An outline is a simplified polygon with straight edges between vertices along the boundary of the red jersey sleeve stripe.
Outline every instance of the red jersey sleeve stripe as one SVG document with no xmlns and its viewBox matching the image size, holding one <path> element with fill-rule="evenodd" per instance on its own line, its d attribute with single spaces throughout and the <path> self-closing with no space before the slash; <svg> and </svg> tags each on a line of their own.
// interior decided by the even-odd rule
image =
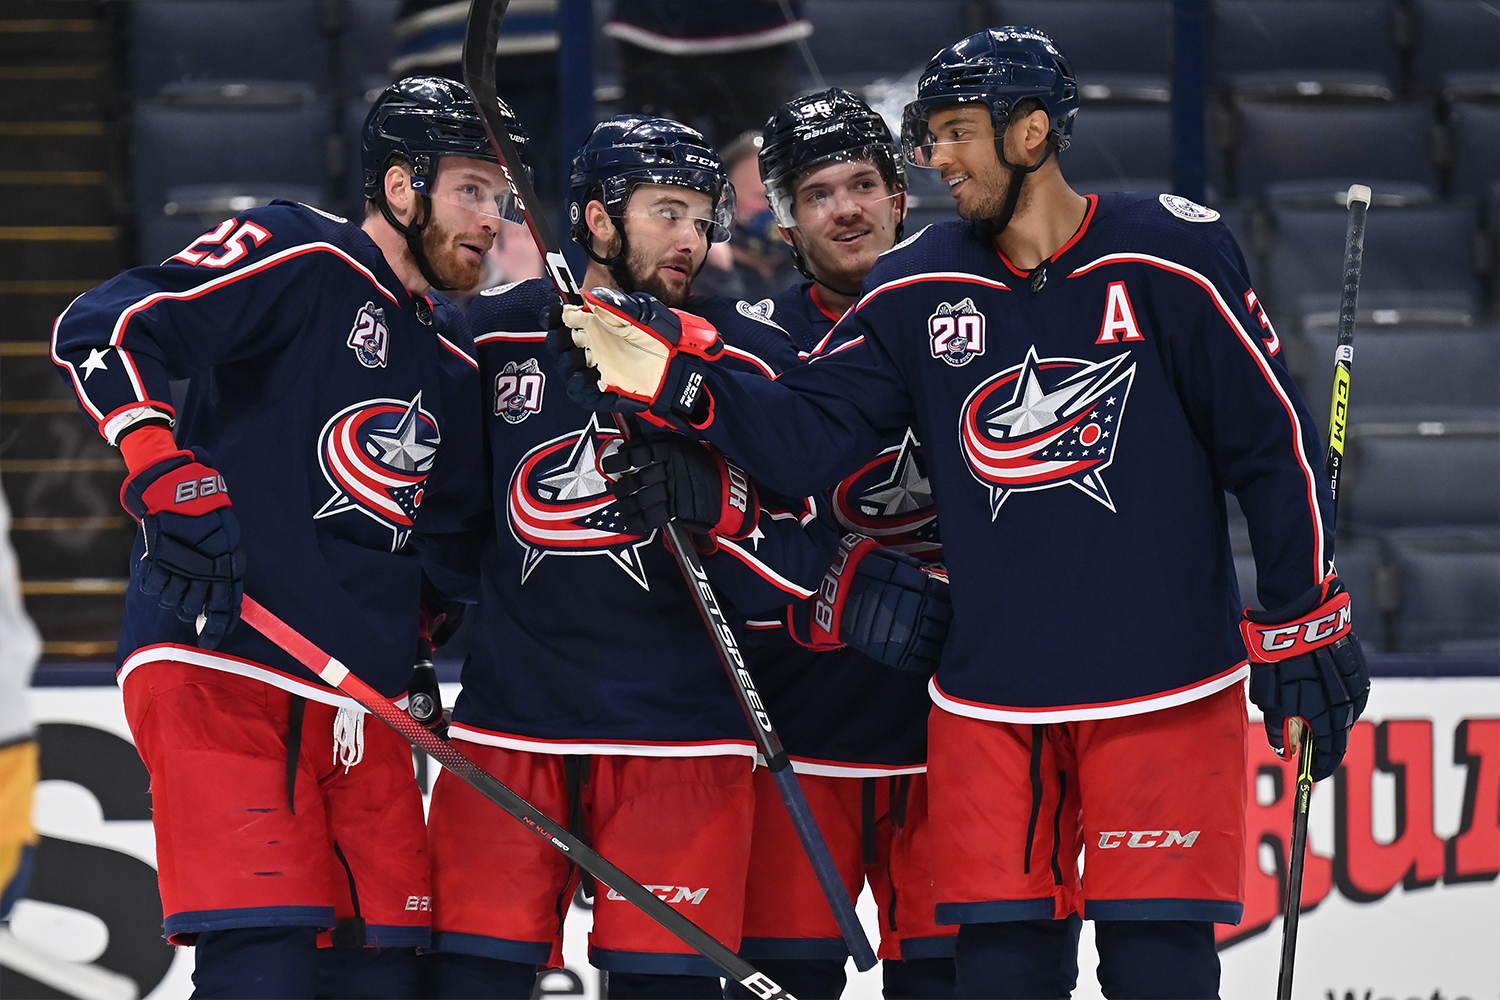
<svg viewBox="0 0 1500 1000">
<path fill-rule="evenodd" d="M 530 343 L 541 343 L 546 341 L 547 331 L 523 332 L 511 332 L 497 331 L 483 334 L 474 338 L 475 345 L 503 342 Z"/>
<path fill-rule="evenodd" d="M 774 368 L 752 353 L 727 344 L 724 348 L 724 353 L 752 365 L 769 378 L 775 378 L 778 373 Z"/>
<path fill-rule="evenodd" d="M 1206 276 L 1184 265 L 1151 255 L 1126 253 L 1107 255 L 1076 269 L 1070 276 L 1083 274 L 1099 267 L 1114 263 L 1144 263 L 1185 277 L 1201 286 L 1211 297 L 1216 307 L 1247 351 L 1285 410 L 1292 426 L 1294 454 L 1306 481 L 1306 498 L 1313 526 L 1314 550 L 1313 578 L 1315 582 L 1323 578 L 1323 568 L 1327 562 L 1322 518 L 1318 502 L 1316 474 L 1303 446 L 1303 429 L 1289 397 L 1271 369 L 1269 361 L 1232 311 L 1220 291 Z"/>
<path fill-rule="evenodd" d="M 975 275 L 959 272 L 927 272 L 908 276 L 885 283 L 871 290 L 852 307 L 850 313 L 859 311 L 884 292 L 918 283 L 933 281 L 976 284 L 1000 290 L 1010 290 L 1008 285 L 1001 282 Z"/>
<path fill-rule="evenodd" d="M 74 366 L 57 356 L 57 337 L 59 326 L 73 303 L 71 303 L 54 321 L 49 349 L 50 358 L 52 362 L 67 371 L 75 388 L 75 393 L 87 412 L 97 421 L 104 420 L 104 414 L 90 399 L 84 386 L 84 382 L 80 379 Z"/>
<path fill-rule="evenodd" d="M 787 593 L 800 598 L 811 597 L 816 591 L 801 587 L 772 570 L 749 552 L 737 544 L 721 538 L 717 540 L 721 549 L 738 559 L 754 572 L 773 585 Z"/>
<path fill-rule="evenodd" d="M 440 342 L 447 350 L 461 358 L 472 367 L 478 370 L 478 365 L 477 361 L 456 345 L 440 334 L 436 335 Z"/>
</svg>

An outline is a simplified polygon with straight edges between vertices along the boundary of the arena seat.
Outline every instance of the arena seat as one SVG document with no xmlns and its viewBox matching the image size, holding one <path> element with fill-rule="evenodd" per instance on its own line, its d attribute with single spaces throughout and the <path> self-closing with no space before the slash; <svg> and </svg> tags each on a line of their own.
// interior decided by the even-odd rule
<svg viewBox="0 0 1500 1000">
<path fill-rule="evenodd" d="M 989 22 L 996 25 L 1017 24 L 1039 28 L 1049 34 L 1068 57 L 1082 84 L 1100 74 L 1148 74 L 1164 79 L 1170 75 L 1172 63 L 1172 23 L 1171 4 L 1162 0 L 991 0 Z"/>
<path fill-rule="evenodd" d="M 1392 0 L 1218 0 L 1210 6 L 1209 34 L 1211 84 L 1221 88 L 1231 87 L 1237 74 L 1294 69 L 1316 80 L 1319 70 L 1349 70 L 1380 74 L 1392 88 L 1400 81 L 1400 61 L 1391 27 L 1395 6 Z"/>
<path fill-rule="evenodd" d="M 132 150 L 137 208 L 145 217 L 162 213 L 168 189 L 188 184 L 291 184 L 321 190 L 326 188 L 329 176 L 328 141 L 332 116 L 327 104 L 315 98 L 301 104 L 282 107 L 227 107 L 142 104 L 136 109 Z"/>
<path fill-rule="evenodd" d="M 176 254 L 198 237 L 238 211 L 265 205 L 278 199 L 320 206 L 323 194 L 319 188 L 294 185 L 215 184 L 211 185 L 185 185 L 168 189 L 165 203 L 156 214 L 143 212 L 140 221 L 140 260 L 145 263 L 156 263 Z"/>
<path fill-rule="evenodd" d="M 1064 175 L 1075 188 L 1084 185 L 1090 190 L 1145 190 L 1141 187 L 1110 187 L 1107 182 L 1156 178 L 1168 179 L 1157 191 L 1169 191 L 1172 172 L 1171 121 L 1167 107 L 1115 107 L 1086 104 L 1078 113 L 1070 147 L 1060 156 Z"/>
<path fill-rule="evenodd" d="M 1476 301 L 1479 287 L 1472 254 L 1478 218 L 1468 206 L 1432 206 L 1396 209 L 1374 208 L 1368 214 L 1363 261 L 1362 286 L 1373 290 L 1448 290 Z M 1273 320 L 1288 332 L 1295 332 L 1300 303 L 1308 293 L 1337 293 L 1342 287 L 1344 245 L 1348 221 L 1347 211 L 1336 209 L 1276 209 L 1272 211 L 1273 235 L 1268 257 L 1268 286 L 1261 294 L 1272 304 Z"/>
<path fill-rule="evenodd" d="M 180 81 L 232 79 L 285 80 L 318 84 L 326 73 L 328 48 L 320 19 L 319 0 L 218 0 L 209 4 L 200 0 L 136 0 L 128 4 L 132 89 L 137 98 L 154 98 L 165 84 Z"/>
<path fill-rule="evenodd" d="M 803 10 L 815 29 L 807 41 L 810 51 L 828 85 L 857 89 L 879 78 L 899 76 L 923 68 L 934 54 L 975 30 L 968 20 L 968 6 L 961 0 L 927 0 L 921 4 L 919 14 L 907 0 L 806 0 Z M 800 64 L 801 56 L 793 55 L 794 63 Z"/>
<path fill-rule="evenodd" d="M 391 79 L 389 65 L 395 52 L 394 23 L 400 0 L 345 0 L 344 28 L 338 39 L 340 92 L 350 99 L 361 98 L 369 92 L 383 88 Z"/>
<path fill-rule="evenodd" d="M 1500 530 L 1492 527 L 1410 529 L 1390 532 L 1387 539 L 1401 597 L 1391 623 L 1393 649 L 1410 652 L 1500 652 L 1500 637 L 1497 633 L 1497 610 L 1500 606 Z"/>
<path fill-rule="evenodd" d="M 1356 618 L 1356 632 L 1367 651 L 1384 651 L 1387 647 L 1385 618 L 1387 614 L 1381 580 L 1384 573 L 1382 546 L 1374 539 L 1340 538 L 1336 547 L 1336 563 L 1339 577 L 1350 594 Z M 1243 605 L 1259 611 L 1264 609 L 1256 589 L 1257 573 L 1253 554 L 1246 548 L 1235 552 L 1234 559 L 1236 577 Z"/>
<path fill-rule="evenodd" d="M 1433 113 L 1427 106 L 1414 104 L 1296 105 L 1277 103 L 1248 103 L 1237 108 L 1238 126 L 1234 144 L 1235 186 L 1240 198 L 1262 198 L 1276 182 L 1349 177 L 1377 188 L 1381 181 L 1418 183 L 1435 192 L 1438 183 L 1429 147 Z"/>
<path fill-rule="evenodd" d="M 1500 105 L 1456 104 L 1450 108 L 1449 125 L 1455 141 L 1455 153 L 1452 176 L 1452 190 L 1454 195 L 1471 197 L 1481 204 L 1486 197 L 1488 188 L 1500 174 Z"/>
<path fill-rule="evenodd" d="M 1351 405 L 1361 420 L 1421 419 L 1426 417 L 1451 420 L 1465 416 L 1492 415 L 1500 408 L 1500 326 L 1476 328 L 1452 328 L 1391 330 L 1360 328 L 1356 333 Z M 1311 352 L 1306 394 L 1326 393 L 1331 382 L 1337 338 L 1336 329 L 1318 329 L 1306 334 Z M 1315 409 L 1321 423 L 1327 419 L 1324 407 Z M 1478 413 L 1464 414 L 1464 408 L 1476 409 Z"/>
<path fill-rule="evenodd" d="M 1446 75 L 1459 71 L 1479 71 L 1500 72 L 1500 17 L 1496 17 L 1494 4 L 1485 0 L 1411 0 L 1410 6 L 1414 16 L 1415 43 L 1412 54 L 1414 82 L 1420 94 L 1435 97 L 1441 93 Z"/>
<path fill-rule="evenodd" d="M 1345 493 L 1340 502 L 1340 517 L 1358 534 L 1378 534 L 1401 528 L 1436 526 L 1494 526 L 1500 523 L 1500 428 L 1493 414 L 1487 424 L 1452 428 L 1441 422 L 1431 421 L 1408 425 L 1370 425 L 1356 421 L 1352 427 Z"/>
</svg>

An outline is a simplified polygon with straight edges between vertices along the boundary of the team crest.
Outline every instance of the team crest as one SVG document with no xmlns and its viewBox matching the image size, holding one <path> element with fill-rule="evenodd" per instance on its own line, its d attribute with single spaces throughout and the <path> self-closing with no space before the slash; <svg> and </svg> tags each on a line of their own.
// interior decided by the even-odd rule
<svg viewBox="0 0 1500 1000">
<path fill-rule="evenodd" d="M 604 455 L 617 447 L 623 436 L 612 425 L 607 427 L 596 413 L 584 428 L 550 440 L 529 451 L 512 474 L 507 499 L 511 532 L 525 551 L 521 576 L 522 584 L 547 556 L 606 556 L 644 589 L 650 589 L 640 551 L 657 537 L 654 530 L 645 537 L 631 533 L 625 525 L 600 464 Z"/>
<path fill-rule="evenodd" d="M 388 363 L 390 336 L 383 308 L 376 307 L 372 301 L 367 301 L 357 314 L 346 344 L 354 351 L 361 365 L 368 368 L 384 368 Z"/>
<path fill-rule="evenodd" d="M 942 551 L 932 490 L 924 465 L 921 446 L 909 428 L 901 443 L 885 449 L 869 463 L 839 484 L 833 495 L 833 513 L 844 529 L 877 539 L 883 546 L 897 549 L 927 561 L 940 560 Z"/>
<path fill-rule="evenodd" d="M 1176 195 L 1163 193 L 1159 197 L 1160 203 L 1175 216 L 1189 222 L 1210 222 L 1218 220 L 1221 216 L 1218 211 L 1198 204 L 1186 198 Z"/>
<path fill-rule="evenodd" d="M 929 332 L 931 353 L 934 358 L 940 358 L 951 366 L 960 367 L 969 363 L 973 358 L 983 354 L 985 349 L 985 317 L 976 309 L 972 298 L 966 298 L 955 304 L 941 302 L 929 320 Z"/>
<path fill-rule="evenodd" d="M 520 423 L 532 415 L 541 411 L 545 386 L 545 376 L 536 357 L 519 364 L 514 361 L 508 361 L 496 377 L 493 412 L 511 425 Z"/>
<path fill-rule="evenodd" d="M 411 532 L 414 520 L 423 498 L 423 484 L 430 470 L 441 438 L 435 417 L 421 407 L 421 392 L 409 402 L 393 399 L 374 399 L 354 404 L 327 421 L 320 435 L 319 463 L 335 493 L 313 517 L 329 517 L 355 511 L 392 530 L 392 552 L 402 548 Z"/>
<path fill-rule="evenodd" d="M 1071 485 L 1113 511 L 1115 507 L 1101 475 L 1112 464 L 1124 409 L 1136 369 L 1128 352 L 1098 363 L 1071 358 L 1038 359 L 1034 345 L 1023 363 L 995 375 L 974 390 L 964 404 L 960 440 L 972 474 L 990 490 L 992 520 L 1011 494 Z"/>
<path fill-rule="evenodd" d="M 753 303 L 743 300 L 738 300 L 735 305 L 736 311 L 747 318 L 780 328 L 773 318 L 776 304 L 768 297 Z"/>
</svg>

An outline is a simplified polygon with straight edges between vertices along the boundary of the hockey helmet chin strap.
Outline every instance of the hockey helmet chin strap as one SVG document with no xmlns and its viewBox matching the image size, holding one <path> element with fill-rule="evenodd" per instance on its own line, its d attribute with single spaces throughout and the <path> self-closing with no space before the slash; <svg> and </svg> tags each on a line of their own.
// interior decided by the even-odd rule
<svg viewBox="0 0 1500 1000">
<path fill-rule="evenodd" d="M 453 287 L 446 284 L 437 277 L 427 256 L 423 242 L 423 235 L 433 216 L 433 205 L 431 197 L 423 190 L 414 189 L 421 199 L 422 210 L 419 216 L 420 221 L 415 220 L 410 224 L 401 223 L 392 212 L 382 187 L 378 201 L 382 213 L 387 222 L 405 237 L 408 248 L 423 277 L 433 289 L 440 291 L 451 291 Z"/>
<path fill-rule="evenodd" d="M 987 228 L 989 238 L 993 239 L 1002 233 L 1009 224 L 1016 208 L 1023 183 L 1028 175 L 1041 168 L 1052 154 L 1059 149 L 1059 144 L 1054 132 L 1049 131 L 1044 152 L 1035 164 L 1028 167 L 1012 163 L 1007 159 L 1003 148 L 1005 135 L 1008 130 L 1008 126 L 994 141 L 996 152 L 1001 164 L 1010 170 L 1010 182 L 1005 203 L 1000 214 L 995 218 L 983 220 L 983 225 Z"/>
</svg>

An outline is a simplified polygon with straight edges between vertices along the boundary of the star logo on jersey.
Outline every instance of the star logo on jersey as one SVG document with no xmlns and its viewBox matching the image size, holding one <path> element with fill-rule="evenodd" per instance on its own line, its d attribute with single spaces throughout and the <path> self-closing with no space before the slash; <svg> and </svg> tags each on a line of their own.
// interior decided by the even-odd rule
<svg viewBox="0 0 1500 1000">
<path fill-rule="evenodd" d="M 992 520 L 1012 493 L 1045 490 L 1064 485 L 1074 486 L 1112 511 L 1116 509 L 1100 474 L 1112 464 L 1122 416 L 1136 369 L 1127 352 L 1097 363 L 1071 358 L 1039 359 L 1033 345 L 1022 363 L 999 373 L 976 388 L 965 402 L 961 420 L 961 444 L 972 474 L 990 490 Z"/>
<path fill-rule="evenodd" d="M 941 543 L 931 485 L 925 470 L 920 444 L 909 427 L 900 444 L 886 448 L 869 463 L 839 484 L 833 493 L 833 510 L 836 518 L 845 529 L 874 538 L 884 545 L 929 561 L 941 559 Z"/>
<path fill-rule="evenodd" d="M 77 367 L 84 373 L 83 380 L 87 381 L 96 370 L 108 370 L 104 355 L 105 351 L 95 348 L 90 350 L 89 357 Z"/>
<path fill-rule="evenodd" d="M 644 589 L 650 589 L 640 551 L 656 537 L 655 530 L 643 537 L 628 531 L 599 464 L 605 454 L 618 447 L 623 435 L 612 426 L 606 426 L 596 413 L 584 428 L 547 441 L 526 453 L 514 472 L 506 495 L 511 533 L 525 550 L 522 569 L 522 584 L 547 556 L 606 556 Z"/>
<path fill-rule="evenodd" d="M 382 368 L 386 366 L 389 354 L 390 336 L 383 308 L 376 307 L 373 301 L 367 301 L 358 312 L 346 343 L 354 352 L 361 365 L 368 368 Z"/>
<path fill-rule="evenodd" d="M 972 298 L 966 298 L 957 303 L 940 303 L 929 319 L 929 332 L 931 355 L 954 367 L 964 366 L 985 351 L 985 317 L 978 312 Z"/>
<path fill-rule="evenodd" d="M 397 551 L 407 541 L 423 497 L 423 484 L 430 470 L 441 438 L 435 417 L 421 407 L 421 392 L 408 402 L 395 399 L 377 399 L 356 403 L 327 421 L 320 436 L 319 463 L 335 493 L 313 517 L 324 518 L 355 511 L 392 530 L 392 552 Z"/>
</svg>

